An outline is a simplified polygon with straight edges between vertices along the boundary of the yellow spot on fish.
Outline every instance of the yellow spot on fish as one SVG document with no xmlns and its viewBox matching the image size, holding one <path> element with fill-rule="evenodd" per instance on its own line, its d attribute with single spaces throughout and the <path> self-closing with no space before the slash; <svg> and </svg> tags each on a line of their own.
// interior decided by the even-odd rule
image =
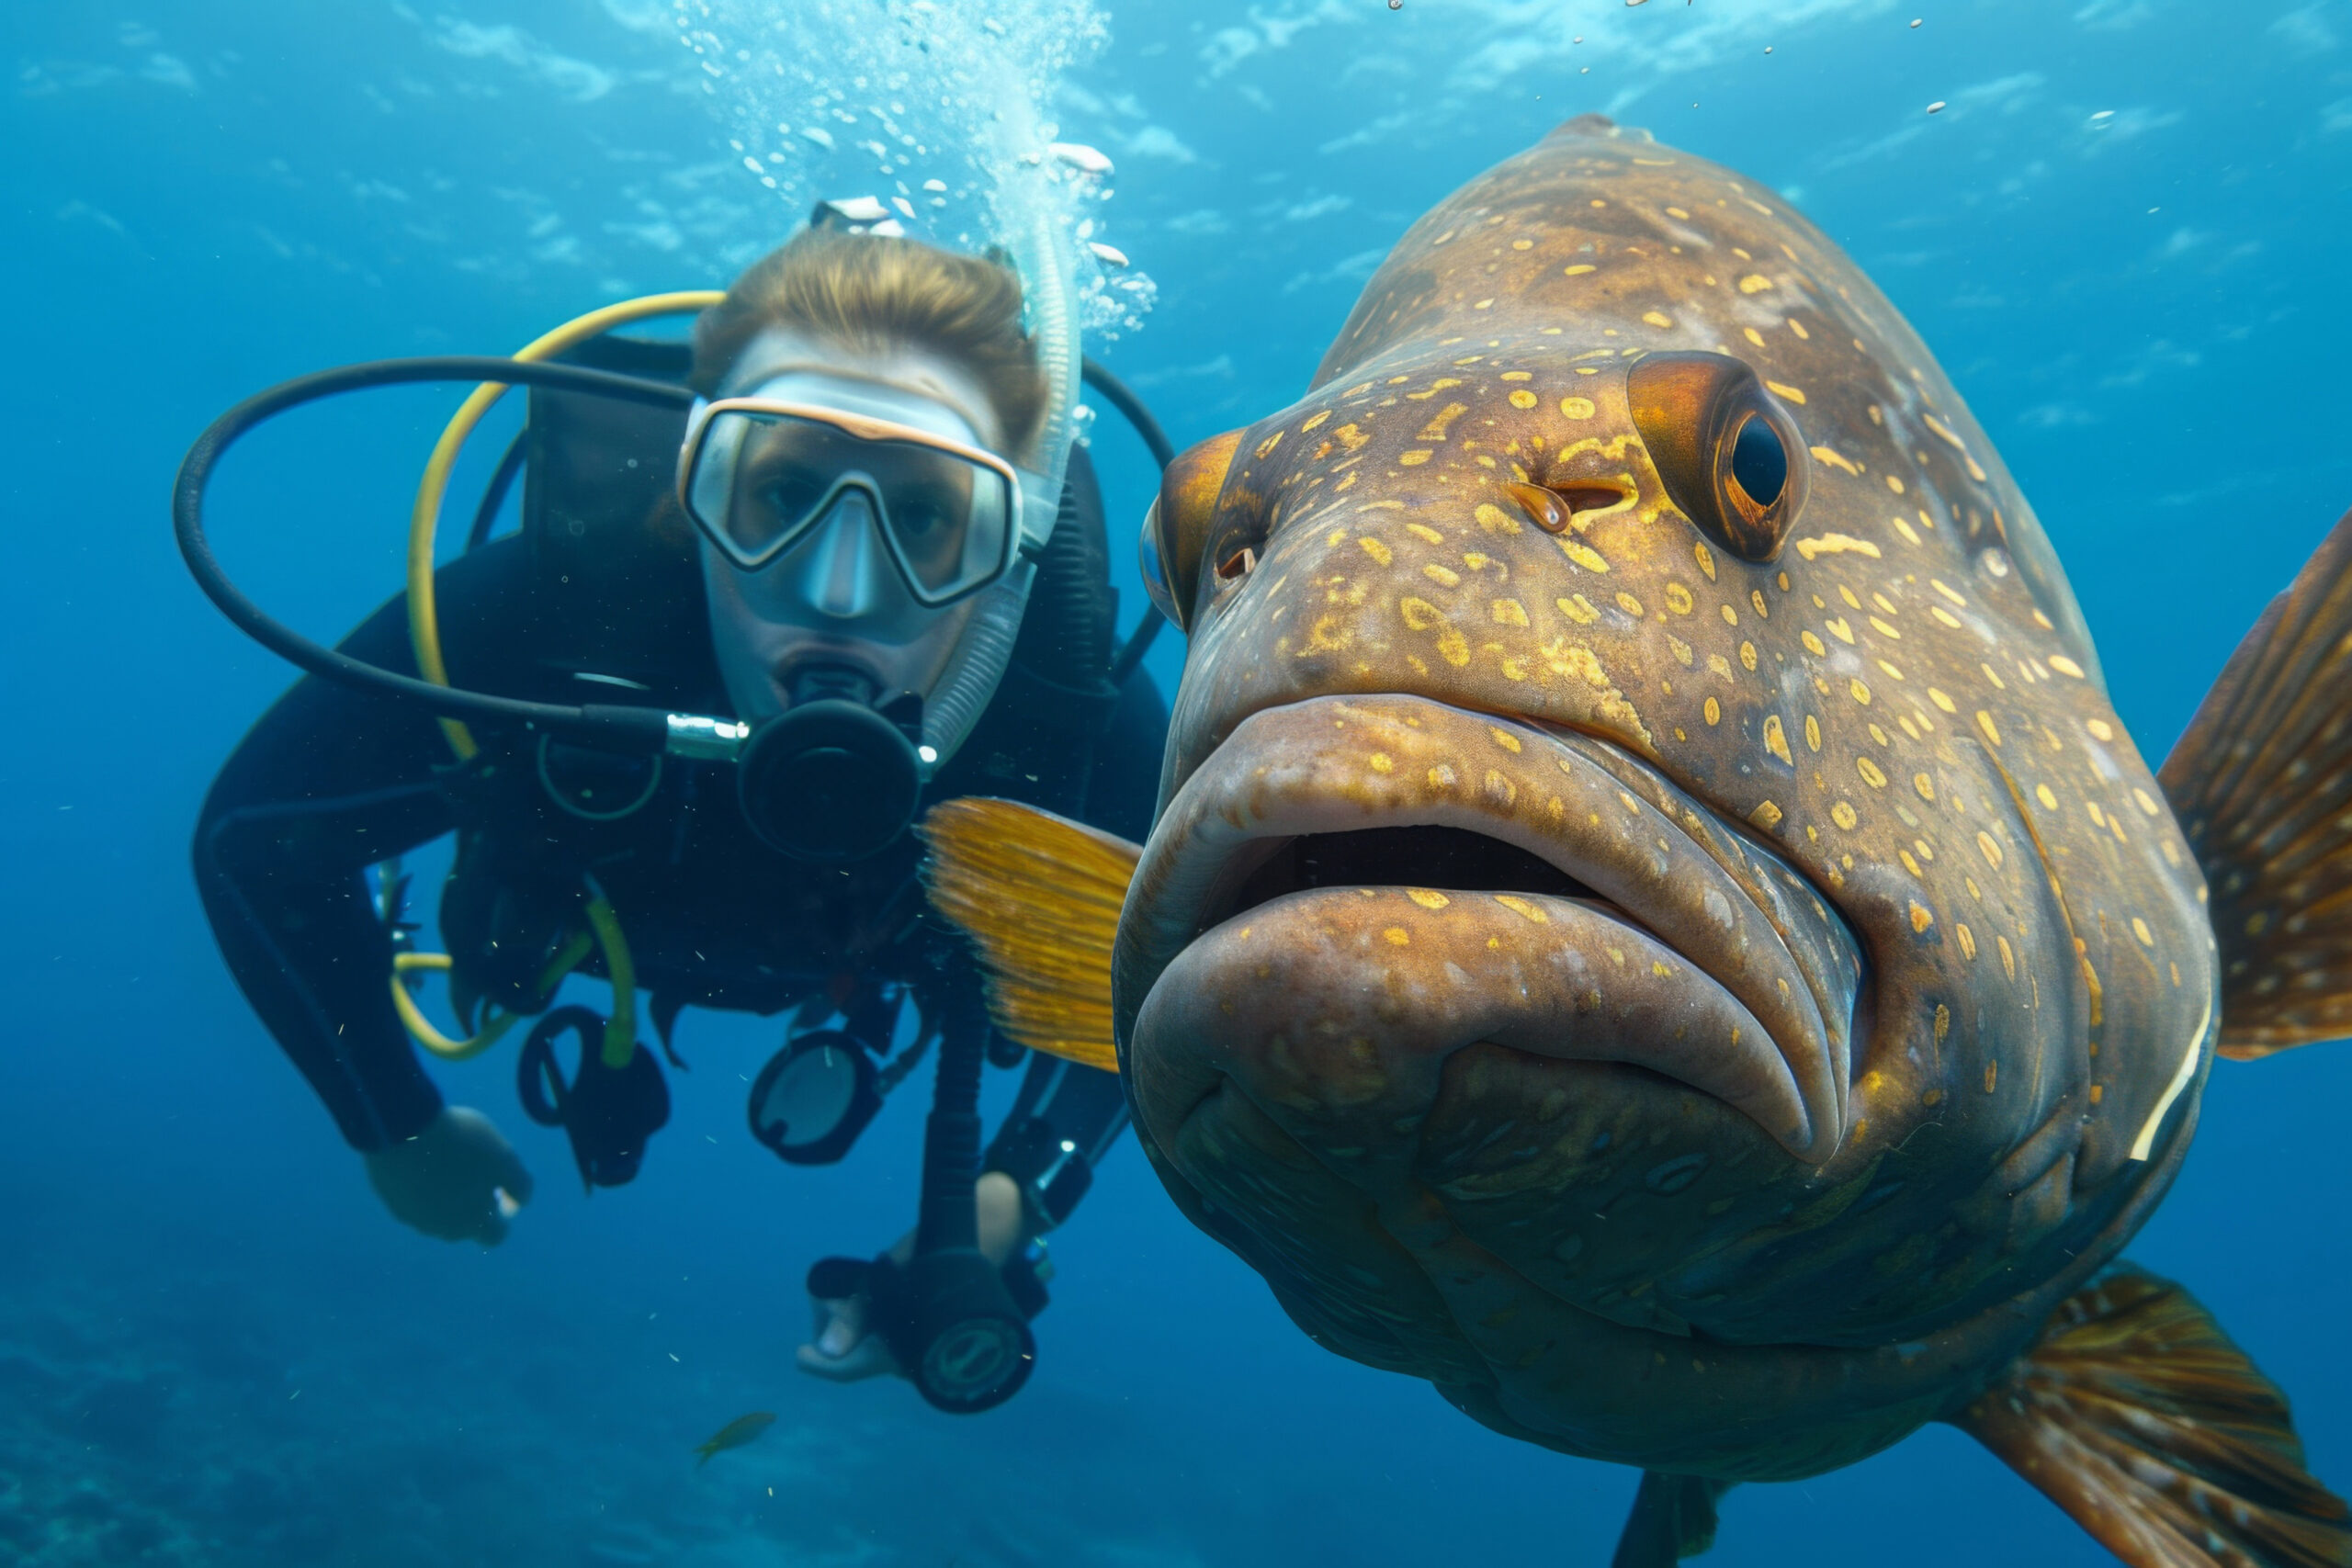
<svg viewBox="0 0 2352 1568">
<path fill-rule="evenodd" d="M 1672 320 L 1661 311 L 1652 310 L 1644 313 L 1641 319 L 1644 322 L 1658 329 L 1670 329 L 1673 325 Z"/>
<path fill-rule="evenodd" d="M 1707 724 L 1713 726 L 1719 724 L 1721 717 L 1721 708 L 1718 700 L 1712 695 L 1705 699 L 1703 706 L 1703 716 Z"/>
<path fill-rule="evenodd" d="M 1766 341 L 1760 333 L 1753 327 L 1745 327 L 1743 331 L 1744 335 L 1754 346 L 1762 347 L 1766 345 Z"/>
<path fill-rule="evenodd" d="M 1421 888 L 1408 888 L 1408 897 L 1417 905 L 1424 908 L 1433 910 L 1448 907 L 1451 901 L 1446 895 L 1433 890 Z"/>
<path fill-rule="evenodd" d="M 1560 409 L 1563 414 L 1570 419 L 1583 420 L 1591 418 L 1597 411 L 1597 406 L 1592 400 L 1578 396 L 1567 396 L 1561 400 Z"/>
<path fill-rule="evenodd" d="M 1368 766 L 1376 773 L 1385 775 L 1393 773 L 1395 766 L 1394 758 L 1384 752 L 1376 752 L 1372 754 L 1368 760 Z"/>
<path fill-rule="evenodd" d="M 1390 547 L 1382 540 L 1369 536 L 1358 537 L 1359 547 L 1378 564 L 1384 567 L 1391 564 L 1393 557 Z"/>
<path fill-rule="evenodd" d="M 1304 423 L 1301 428 L 1302 434 L 1310 433 L 1316 430 L 1331 417 L 1331 411 L 1326 410 L 1312 416 Z"/>
<path fill-rule="evenodd" d="M 1882 552 L 1875 543 L 1840 533 L 1830 533 L 1818 537 L 1794 540 L 1795 547 L 1804 560 L 1810 561 L 1820 556 L 1842 553 L 1858 553 L 1871 558 L 1882 558 Z"/>
<path fill-rule="evenodd" d="M 1858 816 L 1853 807 L 1846 801 L 1840 799 L 1834 804 L 1831 810 L 1832 820 L 1841 829 L 1850 830 L 1857 827 Z"/>
<path fill-rule="evenodd" d="M 2134 787 L 2132 794 L 2136 803 L 2145 815 L 2154 818 L 2159 814 L 2159 807 L 2143 790 Z"/>
<path fill-rule="evenodd" d="M 1402 452 L 1396 459 L 1400 467 L 1415 467 L 1427 463 L 1431 455 L 1430 449 L 1418 448 Z"/>
<path fill-rule="evenodd" d="M 1791 385 L 1768 379 L 1765 384 L 1769 389 L 1781 398 L 1801 406 L 1806 403 L 1805 394 L 1800 389 Z"/>
<path fill-rule="evenodd" d="M 1449 402 L 1440 411 L 1431 416 L 1416 436 L 1419 440 L 1439 442 L 1446 441 L 1448 428 L 1453 422 L 1467 410 L 1467 405 L 1460 402 Z"/>
<path fill-rule="evenodd" d="M 1425 576 L 1449 589 L 1457 586 L 1461 580 L 1460 574 L 1438 563 L 1426 563 L 1421 570 Z"/>
<path fill-rule="evenodd" d="M 1842 641 L 1849 645 L 1853 644 L 1855 640 L 1849 625 L 1841 617 L 1828 619 L 1824 623 L 1826 629 Z"/>
<path fill-rule="evenodd" d="M 2004 857 L 2001 846 L 1987 832 L 1980 830 L 1975 837 L 1981 852 L 1990 866 L 1997 870 L 2002 865 Z"/>
<path fill-rule="evenodd" d="M 1400 947 L 1409 945 L 1410 936 L 1404 929 L 1397 927 L 1385 928 L 1383 933 L 1385 940 L 1392 944 Z"/>
<path fill-rule="evenodd" d="M 2005 971 L 2008 978 L 2013 981 L 2016 976 L 2016 965 L 2014 953 L 2006 936 L 1996 936 L 1996 944 L 2001 956 Z"/>
<path fill-rule="evenodd" d="M 1278 430 L 1260 443 L 1255 449 L 1255 454 L 1258 459 L 1262 460 L 1269 457 L 1282 438 L 1283 432 Z"/>
<path fill-rule="evenodd" d="M 1437 638 L 1438 652 L 1451 664 L 1459 667 L 1466 665 L 1469 659 L 1469 649 L 1464 635 L 1456 628 L 1449 626 Z"/>
<path fill-rule="evenodd" d="M 1940 710 L 1950 715 L 1956 715 L 1957 711 L 1956 705 L 1950 696 L 1939 689 L 1932 686 L 1928 689 L 1929 697 Z"/>
<path fill-rule="evenodd" d="M 1414 631 L 1422 631 L 1441 623 L 1445 619 L 1442 612 L 1426 600 L 1409 596 L 1399 600 L 1399 610 L 1408 626 Z"/>
<path fill-rule="evenodd" d="M 1591 264 L 1575 264 L 1564 267 L 1564 276 L 1574 276 L 1587 275 L 1594 272 L 1598 269 Z"/>
<path fill-rule="evenodd" d="M 1740 643 L 1739 655 L 1743 667 L 1752 672 L 1758 668 L 1758 656 L 1753 643 L 1744 640 Z"/>
<path fill-rule="evenodd" d="M 1702 572 L 1711 582 L 1716 580 L 1716 570 L 1713 554 L 1704 541 L 1696 541 L 1693 546 L 1694 557 Z"/>
<path fill-rule="evenodd" d="M 1973 962 L 1976 956 L 1976 942 L 1973 932 L 1969 926 L 1962 922 L 1954 928 L 1959 943 L 1965 958 Z"/>
<path fill-rule="evenodd" d="M 1435 529 L 1418 523 L 1412 523 L 1406 525 L 1408 532 L 1431 545 L 1442 545 L 1444 541 L 1444 536 Z"/>
<path fill-rule="evenodd" d="M 1600 618 L 1597 611 L 1580 593 L 1570 597 L 1555 599 L 1555 606 L 1573 621 L 1581 625 L 1592 625 Z"/>
<path fill-rule="evenodd" d="M 1909 919 L 1915 932 L 1924 933 L 1933 922 L 1933 916 L 1929 910 L 1916 901 L 1910 901 L 1908 908 Z"/>
<path fill-rule="evenodd" d="M 1867 685 L 1857 677 L 1849 681 L 1849 693 L 1859 704 L 1865 706 L 1869 705 L 1872 699 L 1872 694 Z"/>
<path fill-rule="evenodd" d="M 2002 743 L 1999 732 L 1992 716 L 1986 710 L 1976 710 L 1975 717 L 1981 729 L 1994 745 L 1997 746 Z"/>
<path fill-rule="evenodd" d="M 2038 784 L 2035 787 L 2035 795 L 2045 809 L 2055 811 L 2058 807 L 2057 797 L 2047 784 Z"/>
<path fill-rule="evenodd" d="M 1678 581 L 1668 583 L 1664 592 L 1664 599 L 1668 608 L 1678 615 L 1686 615 L 1691 613 L 1695 602 L 1689 588 Z"/>
<path fill-rule="evenodd" d="M 1893 473 L 1883 476 L 1885 482 L 1891 491 L 1898 495 L 1905 493 L 1905 488 L 1903 480 Z"/>
<path fill-rule="evenodd" d="M 2085 672 L 2080 665 L 2071 659 L 2063 655 L 2052 655 L 2048 659 L 2049 665 L 2062 673 L 2076 679 L 2086 679 Z"/>
<path fill-rule="evenodd" d="M 1580 541 L 1566 536 L 1555 537 L 1555 542 L 1566 555 L 1578 566 L 1600 574 L 1610 571 L 1609 562 L 1597 552 Z"/>
<path fill-rule="evenodd" d="M 1490 617 L 1495 624 L 1515 626 L 1524 627 L 1530 625 L 1525 607 L 1515 599 L 1503 598 L 1490 603 Z"/>
<path fill-rule="evenodd" d="M 1510 895 L 1494 895 L 1495 901 L 1532 922 L 1537 924 L 1548 924 L 1548 917 L 1542 908 L 1526 899 Z"/>
<path fill-rule="evenodd" d="M 1808 629 L 1801 630 L 1801 641 L 1809 652 L 1817 657 L 1826 657 L 1826 649 L 1818 637 Z"/>
<path fill-rule="evenodd" d="M 1900 634 L 1885 621 L 1877 616 L 1873 615 L 1866 617 L 1871 627 L 1880 634 L 1893 640 L 1900 640 Z"/>
<path fill-rule="evenodd" d="M 2114 738 L 2115 732 L 2112 727 L 2104 720 L 2094 718 L 2086 721 L 2086 728 L 2094 738 L 2103 742 L 2111 741 Z"/>
<path fill-rule="evenodd" d="M 1474 518 L 1488 532 L 1503 535 L 1515 535 L 1522 531 L 1519 522 L 1492 502 L 1479 502 L 1474 510 Z"/>
<path fill-rule="evenodd" d="M 1940 605 L 1929 605 L 1929 612 L 1933 618 L 1945 626 L 1953 629 L 1961 629 L 1962 624 L 1957 618 Z"/>
<path fill-rule="evenodd" d="M 1640 601 L 1629 592 L 1620 592 L 1615 595 L 1616 603 L 1630 615 L 1638 619 L 1644 616 L 1645 612 Z"/>
<path fill-rule="evenodd" d="M 1769 798 L 1758 804 L 1748 815 L 1748 819 L 1752 825 L 1768 831 L 1776 827 L 1782 819 L 1783 814 L 1779 807 Z"/>
<path fill-rule="evenodd" d="M 1925 773 L 1915 773 L 1914 784 L 1916 791 L 1923 800 L 1932 803 L 1935 799 L 1934 787 L 1931 776 Z"/>
<path fill-rule="evenodd" d="M 1809 750 L 1816 754 L 1820 751 L 1823 744 L 1821 728 L 1815 716 L 1807 714 L 1804 720 L 1804 732 Z"/>
<path fill-rule="evenodd" d="M 1810 448 L 1811 455 L 1823 463 L 1841 469 L 1851 475 L 1859 477 L 1860 471 L 1851 461 L 1826 446 L 1815 446 Z"/>
<path fill-rule="evenodd" d="M 1762 732 L 1767 750 L 1785 764 L 1793 765 L 1793 761 L 1781 721 L 1777 715 L 1768 715 L 1763 723 Z"/>
<path fill-rule="evenodd" d="M 1514 389 L 1509 395 L 1508 400 L 1512 407 L 1522 410 L 1532 409 L 1536 406 L 1539 400 L 1533 391 L 1522 388 Z"/>
</svg>

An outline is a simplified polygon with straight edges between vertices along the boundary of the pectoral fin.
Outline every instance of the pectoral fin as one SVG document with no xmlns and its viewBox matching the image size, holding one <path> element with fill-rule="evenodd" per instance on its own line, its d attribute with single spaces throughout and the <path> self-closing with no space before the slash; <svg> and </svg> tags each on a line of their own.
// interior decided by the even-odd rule
<svg viewBox="0 0 2352 1568">
<path fill-rule="evenodd" d="M 929 851 L 922 874 L 933 906 L 972 941 L 985 966 L 990 1014 L 999 1031 L 1025 1046 L 1087 1066 L 1116 1071 L 1111 990 L 1111 955 L 1121 910 L 1140 852 L 1139 846 L 1031 807 L 981 796 L 945 801 L 929 812 L 919 829 Z"/>
<path fill-rule="evenodd" d="M 2340 1568 L 2352 1563 L 2352 1519 L 2344 1502 L 2311 1477 L 2283 1396 L 2182 1288 L 2128 1265 L 2117 1265 L 2061 1304 L 2036 1344 L 1955 1419 L 2132 1568 Z"/>
<path fill-rule="evenodd" d="M 1631 1512 L 1611 1561 L 1611 1568 L 1670 1568 L 1680 1560 L 1702 1554 L 1713 1546 L 1717 1529 L 1717 1500 L 1735 1483 L 1697 1476 L 1645 1472 Z"/>
<path fill-rule="evenodd" d="M 2346 514 L 2242 642 L 2158 775 L 2211 886 L 2211 914 L 2223 970 L 2221 1055 L 2245 1059 L 2310 1042 L 2352 1035 L 2352 514 Z"/>
</svg>

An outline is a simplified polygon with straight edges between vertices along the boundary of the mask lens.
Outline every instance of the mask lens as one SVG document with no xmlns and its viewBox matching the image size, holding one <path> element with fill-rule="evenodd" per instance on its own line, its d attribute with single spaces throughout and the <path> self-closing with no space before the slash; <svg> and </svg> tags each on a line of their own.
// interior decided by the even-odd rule
<svg viewBox="0 0 2352 1568">
<path fill-rule="evenodd" d="M 918 597 L 935 604 L 990 581 L 1011 563 L 1016 505 L 1012 481 L 995 468 L 927 443 L 887 436 L 863 437 L 821 419 L 758 410 L 724 409 L 711 416 L 684 489 L 687 508 L 698 526 L 740 567 L 754 570 L 790 547 L 825 517 L 846 489 L 865 491 L 891 538 L 892 550 Z"/>
</svg>

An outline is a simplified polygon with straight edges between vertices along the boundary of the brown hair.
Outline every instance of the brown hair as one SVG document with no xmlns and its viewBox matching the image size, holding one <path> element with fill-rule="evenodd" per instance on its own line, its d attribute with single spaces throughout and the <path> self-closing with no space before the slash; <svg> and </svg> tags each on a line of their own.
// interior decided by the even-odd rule
<svg viewBox="0 0 2352 1568">
<path fill-rule="evenodd" d="M 984 386 L 1013 456 L 1025 455 L 1044 419 L 1048 390 L 1032 344 L 1021 329 L 1022 289 L 1016 275 L 1000 264 L 939 250 L 911 240 L 809 228 L 750 267 L 695 324 L 691 386 L 709 398 L 752 338 L 772 327 L 796 328 L 842 348 L 859 351 L 915 347 L 930 350 L 969 369 Z"/>
</svg>

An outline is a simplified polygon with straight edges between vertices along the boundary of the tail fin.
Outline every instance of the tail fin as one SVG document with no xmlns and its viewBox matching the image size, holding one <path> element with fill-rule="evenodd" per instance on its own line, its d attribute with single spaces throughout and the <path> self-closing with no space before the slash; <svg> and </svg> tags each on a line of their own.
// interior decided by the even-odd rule
<svg viewBox="0 0 2352 1568">
<path fill-rule="evenodd" d="M 2352 1562 L 2352 1513 L 2308 1473 L 2284 1397 L 2182 1288 L 2127 1265 L 2118 1265 L 2062 1303 L 2036 1344 L 1955 1419 L 2132 1568 L 2344 1568 Z"/>
<path fill-rule="evenodd" d="M 1672 1568 L 1679 1560 L 1702 1554 L 1713 1547 L 1717 1529 L 1717 1500 L 1734 1483 L 1699 1476 L 1645 1472 L 1631 1512 L 1611 1561 L 1611 1568 Z"/>
<path fill-rule="evenodd" d="M 2158 775 L 2211 886 L 2211 912 L 2222 967 L 2222 1055 L 2245 1060 L 2299 1044 L 2352 1034 L 2352 514 L 2346 514 L 2242 642 Z"/>
<path fill-rule="evenodd" d="M 1110 978 L 1112 947 L 1127 886 L 1141 852 L 1135 844 L 1035 808 L 1004 800 L 966 796 L 942 803 L 927 815 L 920 829 L 929 851 L 922 874 L 933 906 L 972 940 L 985 965 L 990 1013 L 999 1030 L 1025 1046 L 1087 1066 L 1116 1072 Z"/>
</svg>

